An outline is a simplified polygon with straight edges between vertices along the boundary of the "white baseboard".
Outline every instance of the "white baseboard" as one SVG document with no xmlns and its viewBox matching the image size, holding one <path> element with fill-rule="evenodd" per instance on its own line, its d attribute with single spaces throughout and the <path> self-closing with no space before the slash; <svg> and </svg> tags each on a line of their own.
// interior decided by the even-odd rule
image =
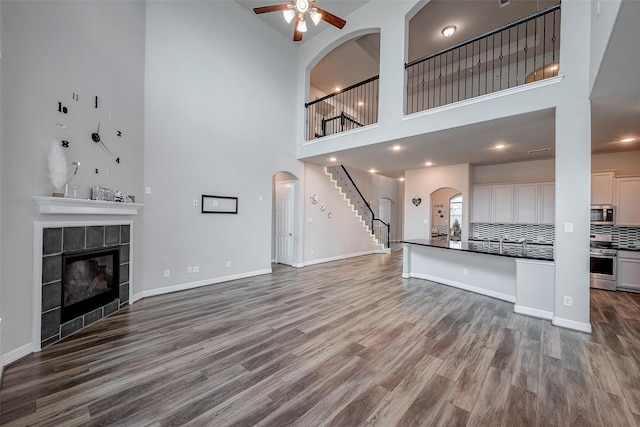
<svg viewBox="0 0 640 427">
<path fill-rule="evenodd" d="M 376 253 L 372 250 L 362 252 L 343 255 L 332 257 L 322 259 L 307 261 L 304 262 L 303 266 L 307 266 L 341 260 L 365 255 L 369 255 L 374 253 Z"/>
<path fill-rule="evenodd" d="M 302 268 L 306 265 L 303 263 L 294 263 L 293 262 L 292 267 L 297 268 Z"/>
<path fill-rule="evenodd" d="M 586 323 L 555 317 L 553 317 L 552 322 L 553 325 L 562 327 L 583 332 L 590 333 L 592 332 L 592 329 L 590 323 Z"/>
<path fill-rule="evenodd" d="M 29 343 L 22 346 L 1 356 L 1 363 L 2 368 L 18 360 L 35 352 L 33 344 Z"/>
<path fill-rule="evenodd" d="M 515 303 L 515 296 L 482 288 L 451 280 L 419 273 L 410 273 L 410 277 L 422 279 L 431 281 L 443 284 L 465 290 L 502 300 L 513 303 Z"/>
<path fill-rule="evenodd" d="M 198 281 L 179 284 L 163 288 L 160 288 L 144 291 L 135 295 L 131 299 L 133 303 L 143 298 L 171 293 L 186 290 L 219 283 L 261 275 L 272 273 L 272 268 L 267 268 L 269 269 L 260 270 L 232 275 L 202 280 Z"/>
<path fill-rule="evenodd" d="M 552 320 L 554 312 L 550 312 L 533 308 L 523 306 L 515 305 L 514 308 L 514 312 L 520 314 L 543 319 Z"/>
</svg>

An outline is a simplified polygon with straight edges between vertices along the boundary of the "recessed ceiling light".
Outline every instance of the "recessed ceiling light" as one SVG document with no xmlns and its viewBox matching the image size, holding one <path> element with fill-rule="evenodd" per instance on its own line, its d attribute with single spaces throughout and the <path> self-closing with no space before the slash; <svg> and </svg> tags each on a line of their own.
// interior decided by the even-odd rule
<svg viewBox="0 0 640 427">
<path fill-rule="evenodd" d="M 364 102 L 363 101 L 359 101 L 358 104 L 358 106 L 363 106 L 364 104 Z"/>
<path fill-rule="evenodd" d="M 394 145 L 390 148 L 394 151 L 398 151 L 402 150 L 402 146 L 398 145 Z"/>
<path fill-rule="evenodd" d="M 338 92 L 342 89 L 339 87 L 335 87 L 335 91 Z"/>
<path fill-rule="evenodd" d="M 405 178 L 403 177 L 401 177 L 397 179 L 400 181 L 405 181 Z"/>
<path fill-rule="evenodd" d="M 372 173 L 376 173 L 376 170 L 374 169 L 370 169 L 369 172 Z"/>
<path fill-rule="evenodd" d="M 335 162 L 337 160 L 336 157 L 332 157 L 329 159 L 331 162 Z"/>
<path fill-rule="evenodd" d="M 498 150 L 501 150 L 506 148 L 507 146 L 506 144 L 500 143 L 495 145 L 491 148 Z"/>
<path fill-rule="evenodd" d="M 429 161 L 425 163 L 425 166 L 431 166 L 434 164 L 430 161 Z"/>
<path fill-rule="evenodd" d="M 626 137 L 628 138 L 621 139 L 620 142 L 625 143 L 627 143 L 635 141 L 638 138 L 634 137 Z"/>
<path fill-rule="evenodd" d="M 442 35 L 447 38 L 453 36 L 457 29 L 458 28 L 454 25 L 448 25 L 442 29 Z"/>
</svg>

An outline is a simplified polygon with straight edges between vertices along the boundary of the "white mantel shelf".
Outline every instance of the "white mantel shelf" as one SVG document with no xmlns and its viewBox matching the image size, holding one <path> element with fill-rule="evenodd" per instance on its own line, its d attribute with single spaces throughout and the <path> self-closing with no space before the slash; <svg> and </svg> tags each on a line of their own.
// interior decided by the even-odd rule
<svg viewBox="0 0 640 427">
<path fill-rule="evenodd" d="M 83 199 L 69 198 L 49 197 L 33 196 L 33 198 L 39 206 L 39 212 L 42 214 L 73 214 L 106 215 L 137 215 L 140 208 L 144 207 L 145 204 L 102 201 Z"/>
</svg>

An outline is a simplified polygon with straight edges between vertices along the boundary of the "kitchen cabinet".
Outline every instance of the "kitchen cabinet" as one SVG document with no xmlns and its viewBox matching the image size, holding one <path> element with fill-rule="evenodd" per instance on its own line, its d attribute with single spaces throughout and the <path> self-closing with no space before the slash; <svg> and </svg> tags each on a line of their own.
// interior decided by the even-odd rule
<svg viewBox="0 0 640 427">
<path fill-rule="evenodd" d="M 527 184 L 516 184 L 514 187 L 515 198 L 514 199 L 514 222 L 524 224 L 534 224 L 538 223 L 538 191 L 539 185 L 535 183 L 531 183 Z"/>
<path fill-rule="evenodd" d="M 551 182 L 537 183 L 506 184 L 494 185 L 477 185 L 472 188 L 471 223 L 505 223 L 534 224 L 554 224 L 555 216 L 555 183 Z"/>
<path fill-rule="evenodd" d="M 614 205 L 614 171 L 608 172 L 596 172 L 591 174 L 591 205 Z"/>
<path fill-rule="evenodd" d="M 618 252 L 617 274 L 616 281 L 616 288 L 622 290 L 628 289 L 626 290 L 640 291 L 640 252 L 620 250 Z"/>
<path fill-rule="evenodd" d="M 472 187 L 471 223 L 489 223 L 492 221 L 491 208 L 492 210 L 491 197 L 492 195 L 491 186 L 480 185 Z"/>
<path fill-rule="evenodd" d="M 640 226 L 640 176 L 636 177 L 625 177 L 616 179 L 616 225 L 621 226 Z"/>
<path fill-rule="evenodd" d="M 494 185 L 492 188 L 492 213 L 493 223 L 513 223 L 514 214 L 514 185 Z"/>
<path fill-rule="evenodd" d="M 551 182 L 539 184 L 540 188 L 539 205 L 539 224 L 555 224 L 555 183 Z"/>
</svg>

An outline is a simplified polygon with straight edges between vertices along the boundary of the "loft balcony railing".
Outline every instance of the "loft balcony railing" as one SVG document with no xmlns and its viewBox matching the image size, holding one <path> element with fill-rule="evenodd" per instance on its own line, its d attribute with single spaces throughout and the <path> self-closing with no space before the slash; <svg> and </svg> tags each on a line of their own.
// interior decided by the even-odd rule
<svg viewBox="0 0 640 427">
<path fill-rule="evenodd" d="M 406 74 L 406 114 L 414 113 L 552 77 L 557 76 L 559 68 L 560 26 L 560 5 L 558 4 L 448 49 L 405 64 Z"/>
<path fill-rule="evenodd" d="M 307 141 L 372 124 L 378 122 L 378 84 L 379 76 L 375 76 L 341 90 L 305 104 L 307 111 Z"/>
</svg>

